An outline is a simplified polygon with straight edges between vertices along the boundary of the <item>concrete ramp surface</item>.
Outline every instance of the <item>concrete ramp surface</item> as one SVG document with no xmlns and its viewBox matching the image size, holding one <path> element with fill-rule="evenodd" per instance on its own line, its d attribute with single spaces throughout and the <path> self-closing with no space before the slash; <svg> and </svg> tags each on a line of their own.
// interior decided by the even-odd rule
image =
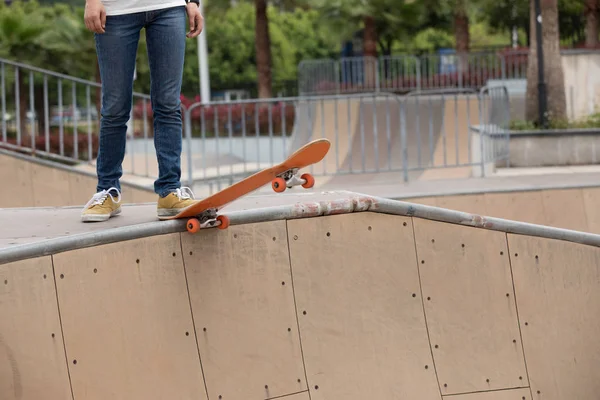
<svg viewBox="0 0 600 400">
<path fill-rule="evenodd" d="M 600 389 L 596 371 L 600 365 L 600 252 L 598 235 L 522 223 L 347 192 L 330 192 L 321 194 L 283 195 L 243 199 L 222 210 L 231 217 L 232 226 L 226 230 L 211 229 L 192 235 L 185 232 L 185 221 L 154 222 L 151 205 L 124 206 L 123 215 L 113 219 L 110 226 L 77 223 L 78 209 L 37 209 L 34 217 L 52 227 L 53 221 L 64 221 L 56 232 L 44 231 L 45 237 L 20 237 L 31 233 L 0 230 L 0 393 L 1 400 L 43 399 L 47 400 L 254 399 L 321 400 L 408 399 L 505 400 L 538 399 L 596 399 Z M 31 210 L 0 210 L 0 217 L 8 225 L 26 221 Z"/>
<path fill-rule="evenodd" d="M 319 138 L 326 138 L 332 142 L 332 149 L 322 162 L 309 167 L 312 173 L 320 175 L 328 175 L 324 180 L 331 184 L 343 182 L 347 174 L 401 171 L 406 170 L 410 180 L 425 180 L 468 177 L 472 175 L 472 168 L 481 164 L 481 153 L 476 149 L 472 149 L 472 136 L 470 127 L 481 123 L 478 96 L 468 94 L 437 94 L 403 97 L 386 94 L 377 95 L 337 98 L 300 101 L 296 108 L 296 123 L 293 136 L 290 141 L 288 152 L 293 152 L 309 141 Z"/>
</svg>

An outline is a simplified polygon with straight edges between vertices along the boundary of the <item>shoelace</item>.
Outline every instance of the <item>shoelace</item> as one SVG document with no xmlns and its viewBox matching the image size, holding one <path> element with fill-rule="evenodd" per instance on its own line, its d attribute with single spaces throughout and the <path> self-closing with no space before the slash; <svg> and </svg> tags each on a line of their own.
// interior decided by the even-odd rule
<svg viewBox="0 0 600 400">
<path fill-rule="evenodd" d="M 104 203 L 108 196 L 110 196 L 114 203 L 121 203 L 121 193 L 115 187 L 111 187 L 110 189 L 99 192 L 93 195 L 91 199 L 87 203 L 84 207 L 85 211 L 89 206 L 94 205 L 100 205 Z M 112 189 L 118 193 L 118 200 L 115 199 L 111 193 Z"/>
<path fill-rule="evenodd" d="M 182 187 L 175 190 L 178 197 L 180 200 L 189 199 L 193 199 L 195 198 L 194 194 L 190 188 L 188 187 Z"/>
</svg>

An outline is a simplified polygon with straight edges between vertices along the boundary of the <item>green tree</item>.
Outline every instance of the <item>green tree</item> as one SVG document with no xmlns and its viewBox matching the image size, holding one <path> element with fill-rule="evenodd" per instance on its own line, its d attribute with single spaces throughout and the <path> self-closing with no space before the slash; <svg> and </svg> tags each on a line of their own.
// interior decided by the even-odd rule
<svg viewBox="0 0 600 400">
<path fill-rule="evenodd" d="M 453 9 L 454 29 L 456 44 L 456 49 L 457 53 L 462 54 L 469 52 L 470 47 L 469 24 L 468 2 L 467 0 L 453 0 Z"/>
<path fill-rule="evenodd" d="M 254 94 L 258 77 L 256 63 L 255 28 L 255 8 L 251 2 L 240 2 L 236 6 L 225 9 L 212 8 L 206 12 L 207 26 L 207 36 L 211 85 L 215 89 L 247 89 L 251 87 Z M 320 14 L 316 11 L 297 8 L 293 11 L 282 11 L 277 7 L 271 5 L 268 9 L 272 55 L 272 85 L 274 93 L 281 91 L 287 81 L 295 81 L 297 77 L 297 66 L 303 59 L 330 57 L 337 54 L 341 37 L 328 26 L 321 23 Z M 188 45 L 184 75 L 184 93 L 188 96 L 197 96 L 198 80 L 197 41 L 189 41 Z"/>
<path fill-rule="evenodd" d="M 408 4 L 402 0 L 311 0 L 310 5 L 320 12 L 323 20 L 342 33 L 348 39 L 352 37 L 359 26 L 362 30 L 362 54 L 365 58 L 364 65 L 365 87 L 374 87 L 376 80 L 376 64 L 372 62 L 372 57 L 378 57 L 378 44 L 382 49 L 384 54 L 391 54 L 391 48 L 404 27 L 407 31 L 412 24 L 413 28 L 423 13 L 418 12 L 418 6 L 413 4 L 412 0 Z"/>
<path fill-rule="evenodd" d="M 259 98 L 268 98 L 272 97 L 272 58 L 271 41 L 269 25 L 268 4 L 268 0 L 252 0 L 255 8 L 254 40 L 255 52 L 256 56 L 255 59 L 257 71 L 258 91 Z M 242 5 L 245 5 L 246 1 L 242 1 L 233 6 L 230 2 L 216 2 L 212 5 L 212 9 L 219 10 L 224 10 Z"/>
<path fill-rule="evenodd" d="M 50 27 L 42 12 L 41 14 L 38 9 L 39 5 L 34 2 L 14 2 L 9 8 L 3 4 L 0 7 L 0 57 L 7 58 L 16 61 L 39 65 L 43 58 L 43 42 L 40 38 L 44 31 Z M 24 76 L 25 72 L 21 70 L 15 70 L 15 74 L 18 72 L 17 84 L 19 89 L 19 114 L 20 126 L 25 126 L 28 100 L 28 92 Z M 7 79 L 6 84 L 10 85 L 10 79 Z"/>
<path fill-rule="evenodd" d="M 377 56 L 377 47 L 378 35 L 377 28 L 387 25 L 389 16 L 394 15 L 386 13 L 387 7 L 384 8 L 385 2 L 395 3 L 391 7 L 399 5 L 397 0 L 312 0 L 311 4 L 321 15 L 323 20 L 330 24 L 345 35 L 348 39 L 352 37 L 359 26 L 363 29 L 363 56 Z"/>
<path fill-rule="evenodd" d="M 272 62 L 271 41 L 269 31 L 269 20 L 267 12 L 267 0 L 255 0 L 256 16 L 255 33 L 256 59 L 256 63 L 258 75 L 258 92 L 259 98 L 272 98 L 272 71 L 271 73 Z"/>
<path fill-rule="evenodd" d="M 557 0 L 558 24 L 561 42 L 565 45 L 583 43 L 587 46 L 595 47 L 594 40 L 598 41 L 598 0 Z M 479 0 L 481 3 L 483 20 L 495 29 L 504 30 L 509 34 L 512 27 L 516 27 L 525 32 L 525 38 L 521 42 L 526 45 L 535 42 L 535 37 L 530 37 L 530 3 L 522 0 Z"/>
<path fill-rule="evenodd" d="M 42 49 L 42 43 L 39 36 L 49 27 L 49 22 L 45 20 L 43 14 L 39 12 L 38 5 L 34 2 L 23 2 L 17 1 L 8 6 L 0 5 L 0 56 L 21 61 L 29 60 L 31 62 L 36 63 L 39 59 L 36 60 Z"/>
</svg>

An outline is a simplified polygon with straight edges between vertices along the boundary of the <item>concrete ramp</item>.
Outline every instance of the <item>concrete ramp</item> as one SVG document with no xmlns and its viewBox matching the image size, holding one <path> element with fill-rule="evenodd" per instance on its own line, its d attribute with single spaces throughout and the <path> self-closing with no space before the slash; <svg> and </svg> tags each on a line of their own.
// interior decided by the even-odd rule
<svg viewBox="0 0 600 400">
<path fill-rule="evenodd" d="M 191 236 L 184 229 L 185 221 L 154 221 L 152 205 L 127 205 L 110 226 L 78 223 L 78 208 L 36 210 L 33 217 L 49 225 L 63 220 L 61 228 L 37 238 L 34 230 L 16 231 L 3 227 L 26 222 L 32 210 L 0 211 L 0 322 L 0 396 L 3 400 L 124 399 L 280 399 L 293 400 L 346 399 L 447 399 L 472 400 L 595 399 L 600 387 L 595 371 L 600 367 L 600 346 L 597 339 L 600 328 L 600 236 L 346 192 L 248 197 L 224 209 L 233 224 L 228 230 L 210 229 Z"/>
<path fill-rule="evenodd" d="M 410 180 L 428 180 L 452 178 L 466 178 L 473 175 L 473 164 L 479 169 L 481 158 L 479 148 L 474 148 L 470 127 L 480 124 L 479 101 L 476 94 L 435 94 L 404 97 L 383 94 L 366 96 L 299 101 L 296 108 L 296 124 L 288 152 L 292 152 L 308 142 L 317 138 L 328 138 L 332 143 L 332 149 L 323 162 L 310 168 L 312 173 L 331 176 L 319 179 L 333 185 L 347 180 L 344 175 L 359 173 L 365 175 L 364 179 L 369 180 L 369 174 L 407 170 Z"/>
<path fill-rule="evenodd" d="M 389 95 L 367 97 L 354 97 L 302 101 L 298 104 L 295 131 L 290 144 L 290 153 L 315 138 L 328 138 L 332 144 L 332 149 L 322 163 L 311 167 L 311 171 L 316 174 L 347 174 L 372 172 L 401 171 L 405 165 L 412 169 L 430 165 L 437 145 L 443 118 L 444 100 L 441 96 L 422 99 L 420 104 L 413 101 L 404 101 L 401 97 Z M 344 178 L 334 176 L 327 178 L 330 184 Z M 402 128 L 406 131 L 406 144 L 402 138 Z M 410 173 L 415 179 L 421 172 Z M 402 127 L 403 120 L 406 125 Z"/>
<path fill-rule="evenodd" d="M 0 208 L 65 206 L 84 205 L 96 191 L 97 180 L 94 168 L 88 167 L 89 171 L 78 170 L 55 162 L 48 162 L 39 158 L 19 154 L 0 149 L 0 180 L 2 187 L 0 191 Z M 122 188 L 127 191 L 128 195 L 124 201 L 128 203 L 139 203 L 149 201 L 156 201 L 156 196 L 153 191 L 144 185 L 138 185 L 122 182 Z M 148 182 L 151 189 L 152 181 Z"/>
</svg>

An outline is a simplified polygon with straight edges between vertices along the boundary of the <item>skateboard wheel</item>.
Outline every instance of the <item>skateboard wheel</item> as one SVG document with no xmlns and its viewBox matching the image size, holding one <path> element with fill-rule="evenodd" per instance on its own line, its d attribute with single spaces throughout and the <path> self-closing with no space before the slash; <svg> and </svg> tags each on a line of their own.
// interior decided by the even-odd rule
<svg viewBox="0 0 600 400">
<path fill-rule="evenodd" d="M 221 215 L 217 217 L 217 221 L 220 221 L 221 223 L 218 227 L 218 229 L 226 229 L 229 227 L 230 223 L 230 221 L 228 217 L 224 215 Z"/>
<path fill-rule="evenodd" d="M 199 231 L 200 229 L 200 223 L 197 219 L 193 218 L 194 219 L 189 219 L 186 226 L 187 227 L 187 231 L 191 233 L 195 233 Z"/>
<path fill-rule="evenodd" d="M 272 182 L 272 187 L 274 191 L 280 193 L 285 191 L 286 189 L 286 181 L 282 178 L 279 177 L 279 178 L 274 179 Z"/>
<path fill-rule="evenodd" d="M 301 177 L 301 179 L 307 180 L 306 181 L 302 186 L 304 188 L 308 189 L 313 187 L 315 183 L 315 179 L 314 178 L 311 174 L 307 173 L 303 174 Z"/>
</svg>

